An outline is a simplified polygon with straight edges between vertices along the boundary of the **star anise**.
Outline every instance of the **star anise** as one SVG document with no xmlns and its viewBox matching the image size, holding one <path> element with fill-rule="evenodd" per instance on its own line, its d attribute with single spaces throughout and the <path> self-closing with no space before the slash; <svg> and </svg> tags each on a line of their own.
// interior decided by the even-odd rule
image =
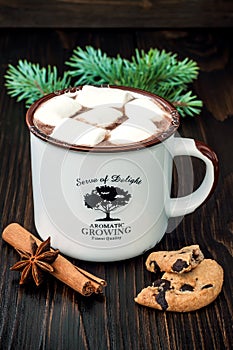
<svg viewBox="0 0 233 350">
<path fill-rule="evenodd" d="M 32 277 L 38 287 L 43 281 L 43 271 L 51 273 L 55 270 L 51 264 L 56 260 L 60 250 L 50 250 L 50 237 L 38 246 L 35 240 L 31 236 L 31 250 L 30 252 L 18 249 L 15 250 L 21 255 L 21 260 L 12 266 L 11 269 L 12 270 L 22 271 L 21 275 L 20 284 L 24 284 Z"/>
</svg>

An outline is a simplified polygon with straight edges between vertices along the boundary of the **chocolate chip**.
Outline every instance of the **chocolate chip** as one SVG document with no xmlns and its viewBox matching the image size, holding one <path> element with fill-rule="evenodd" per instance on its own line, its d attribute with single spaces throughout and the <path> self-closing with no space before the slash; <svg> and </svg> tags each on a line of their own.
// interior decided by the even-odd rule
<svg viewBox="0 0 233 350">
<path fill-rule="evenodd" d="M 154 281 L 152 285 L 155 287 L 158 287 L 162 284 L 161 279 L 157 279 L 159 280 Z"/>
<path fill-rule="evenodd" d="M 153 266 L 154 272 L 160 272 L 160 268 L 156 261 L 154 261 L 154 260 L 150 262 L 150 266 Z"/>
<path fill-rule="evenodd" d="M 167 292 L 166 291 L 170 289 L 170 285 L 171 285 L 170 281 L 163 279 L 160 279 L 156 280 L 154 283 L 153 281 L 153 286 L 155 287 L 159 287 L 157 288 L 161 291 Z"/>
<path fill-rule="evenodd" d="M 166 310 L 168 308 L 168 304 L 165 298 L 165 292 L 160 292 L 156 297 L 156 301 L 162 308 L 162 310 Z"/>
<path fill-rule="evenodd" d="M 182 292 L 189 291 L 193 291 L 194 289 L 194 287 L 189 284 L 185 284 L 181 286 L 180 291 Z"/>
<path fill-rule="evenodd" d="M 158 287 L 158 289 L 159 293 L 157 294 L 155 298 L 157 303 L 160 305 L 163 310 L 165 310 L 168 308 L 168 304 L 165 297 L 166 291 L 170 289 L 170 285 L 171 285 L 170 281 L 163 279 L 157 279 L 153 284 L 154 287 Z"/>
<path fill-rule="evenodd" d="M 180 272 L 184 269 L 188 267 L 188 266 L 187 262 L 181 259 L 179 259 L 173 264 L 172 269 L 175 272 Z"/>
<path fill-rule="evenodd" d="M 214 287 L 213 286 L 213 284 L 206 284 L 208 285 L 204 285 L 201 289 L 206 289 Z"/>
<path fill-rule="evenodd" d="M 199 258 L 199 253 L 196 253 L 196 251 L 194 249 L 192 253 L 192 257 L 195 261 L 196 260 Z"/>
</svg>

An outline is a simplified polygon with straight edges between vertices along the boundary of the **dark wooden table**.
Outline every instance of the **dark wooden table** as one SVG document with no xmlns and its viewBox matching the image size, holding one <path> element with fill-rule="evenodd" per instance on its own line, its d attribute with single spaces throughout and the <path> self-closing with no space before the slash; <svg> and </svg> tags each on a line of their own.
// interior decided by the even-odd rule
<svg viewBox="0 0 233 350">
<path fill-rule="evenodd" d="M 190 0 L 186 1 L 182 0 L 32 0 L 0 0 L 0 27 L 21 27 L 74 28 L 127 28 L 136 28 L 140 27 L 147 28 L 159 28 L 170 27 L 174 28 L 193 27 L 197 28 L 208 27 L 222 27 L 226 28 L 232 25 L 233 13 L 233 4 L 231 0 Z"/>
<path fill-rule="evenodd" d="M 8 269 L 18 260 L 18 255 L 6 242 L 0 241 L 0 349 L 25 350 L 44 350 L 109 349 L 116 350 L 199 349 L 232 349 L 232 305 L 233 199 L 233 55 L 231 39 L 227 39 L 227 29 L 217 30 L 152 30 L 69 29 L 0 29 L 0 140 L 1 154 L 0 200 L 1 232 L 10 222 L 18 222 L 37 236 L 36 230 L 34 226 L 30 163 L 29 133 L 25 123 L 25 107 L 8 96 L 4 87 L 4 76 L 8 63 L 17 64 L 18 59 L 25 59 L 45 65 L 50 64 L 58 66 L 61 73 L 64 68 L 64 63 L 76 46 L 94 45 L 100 47 L 110 55 L 121 54 L 129 58 L 134 52 L 135 47 L 147 49 L 154 47 L 177 52 L 180 58 L 189 57 L 197 61 L 201 69 L 199 77 L 193 88 L 205 104 L 199 117 L 183 119 L 179 131 L 182 136 L 194 138 L 205 142 L 215 150 L 218 156 L 220 165 L 220 176 L 216 190 L 211 199 L 193 213 L 186 216 L 173 232 L 167 233 L 155 249 L 170 250 L 195 243 L 199 244 L 206 257 L 215 259 L 223 266 L 225 277 L 222 292 L 212 304 L 198 311 L 181 314 L 158 311 L 134 304 L 134 297 L 143 287 L 152 283 L 153 275 L 145 270 L 144 265 L 147 254 L 125 261 L 110 263 L 94 263 L 69 259 L 74 263 L 107 280 L 108 285 L 102 296 L 84 297 L 51 277 L 39 289 L 31 285 L 19 287 L 19 274 Z M 195 161 L 195 178 L 200 181 L 204 169 Z"/>
</svg>

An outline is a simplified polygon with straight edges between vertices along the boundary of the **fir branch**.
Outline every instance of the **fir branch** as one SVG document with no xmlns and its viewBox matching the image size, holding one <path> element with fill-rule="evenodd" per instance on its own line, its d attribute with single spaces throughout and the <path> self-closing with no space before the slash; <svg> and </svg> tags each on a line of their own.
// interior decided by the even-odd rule
<svg viewBox="0 0 233 350">
<path fill-rule="evenodd" d="M 135 87 L 155 93 L 167 99 L 175 105 L 182 116 L 188 115 L 193 116 L 199 113 L 202 106 L 202 102 L 188 90 L 188 86 L 198 77 L 199 68 L 196 62 L 187 58 L 182 61 L 177 61 L 177 54 L 168 53 L 164 50 L 160 51 L 157 49 L 150 49 L 146 54 L 144 50 L 135 49 L 135 54 L 130 61 L 122 58 L 119 55 L 115 58 L 109 57 L 99 49 L 95 49 L 88 45 L 85 50 L 79 47 L 74 50 L 72 55 L 66 65 L 72 68 L 68 71 L 71 77 L 76 78 L 74 85 L 92 84 L 97 85 L 105 84 L 130 86 Z"/>
<path fill-rule="evenodd" d="M 189 88 L 194 81 L 198 76 L 199 68 L 196 62 L 187 58 L 182 61 L 179 61 L 176 54 L 163 50 L 151 49 L 147 52 L 136 49 L 135 54 L 130 60 L 123 58 L 119 55 L 115 57 L 110 57 L 99 49 L 95 49 L 88 45 L 84 50 L 79 47 L 73 50 L 73 54 L 65 64 L 71 68 L 68 71 L 64 72 L 63 77 L 58 77 L 57 68 L 49 66 L 46 68 L 30 62 L 26 60 L 19 60 L 17 66 L 9 65 L 5 77 L 5 85 L 9 94 L 13 97 L 17 97 L 17 101 L 25 100 L 26 108 L 39 98 L 48 93 L 69 87 L 72 79 L 74 80 L 73 86 L 89 84 L 94 85 L 108 84 L 113 85 L 121 85 L 139 88 L 160 95 L 175 105 L 181 116 L 187 115 L 192 116 L 199 114 L 203 102 L 196 97 Z"/>
<path fill-rule="evenodd" d="M 9 95 L 13 97 L 17 97 L 17 101 L 25 100 L 26 107 L 28 107 L 35 101 L 41 97 L 51 92 L 65 88 L 69 86 L 71 79 L 70 75 L 66 71 L 62 77 L 58 77 L 57 69 L 55 66 L 51 67 L 50 64 L 47 68 L 43 67 L 42 68 L 37 64 L 32 63 L 25 60 L 19 60 L 16 67 L 10 64 L 8 65 L 8 69 L 4 77 L 6 81 L 5 84 Z"/>
<path fill-rule="evenodd" d="M 169 101 L 174 105 L 179 112 L 182 117 L 185 117 L 186 115 L 191 116 L 197 115 L 201 112 L 200 111 L 203 104 L 202 101 L 198 100 L 197 96 L 193 95 L 191 91 L 189 91 L 186 93 L 180 92 L 179 94 L 179 90 L 173 92 L 173 96 L 171 92 L 169 96 Z"/>
</svg>

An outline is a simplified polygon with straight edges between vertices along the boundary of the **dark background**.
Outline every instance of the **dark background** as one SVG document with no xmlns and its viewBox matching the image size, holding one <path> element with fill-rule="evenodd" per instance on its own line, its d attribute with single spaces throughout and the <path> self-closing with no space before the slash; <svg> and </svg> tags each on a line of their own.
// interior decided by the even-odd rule
<svg viewBox="0 0 233 350">
<path fill-rule="evenodd" d="M 233 14 L 233 4 L 231 0 L 38 0 L 23 0 L 19 1 L 15 0 L 0 0 L 1 9 L 0 18 L 1 27 L 47 27 L 52 28 L 56 27 L 65 28 L 69 27 L 78 28 L 95 28 L 99 27 L 110 28 L 165 28 L 169 27 L 174 28 L 193 27 L 197 28 L 210 27 L 215 28 L 232 26 Z"/>
</svg>

